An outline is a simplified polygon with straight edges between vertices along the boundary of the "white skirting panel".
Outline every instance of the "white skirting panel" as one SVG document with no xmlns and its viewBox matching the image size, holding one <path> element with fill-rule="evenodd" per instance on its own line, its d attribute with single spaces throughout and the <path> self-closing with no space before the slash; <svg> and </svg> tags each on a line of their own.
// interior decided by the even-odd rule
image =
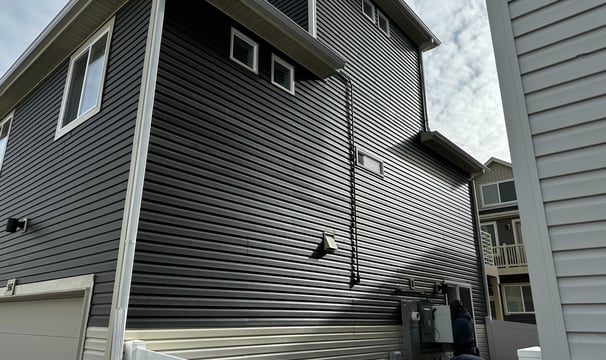
<svg viewBox="0 0 606 360">
<path fill-rule="evenodd" d="M 104 360 L 108 333 L 108 328 L 98 327 L 87 327 L 86 337 L 84 345 L 83 360 Z"/>
<path fill-rule="evenodd" d="M 241 328 L 191 329 L 126 330 L 125 341 L 138 339 L 146 342 L 147 349 L 187 359 L 274 359 L 278 360 L 320 358 L 324 360 L 349 359 L 387 359 L 390 352 L 402 350 L 402 333 L 401 326 L 319 326 L 315 327 L 263 327 Z"/>
</svg>

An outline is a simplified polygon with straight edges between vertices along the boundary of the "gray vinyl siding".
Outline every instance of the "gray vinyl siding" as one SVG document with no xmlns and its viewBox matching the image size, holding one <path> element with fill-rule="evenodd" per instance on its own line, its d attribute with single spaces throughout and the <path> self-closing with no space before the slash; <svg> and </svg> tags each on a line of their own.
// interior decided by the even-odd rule
<svg viewBox="0 0 606 360">
<path fill-rule="evenodd" d="M 309 0 L 266 0 L 289 17 L 295 22 L 303 28 L 309 31 L 309 20 L 308 16 Z"/>
<path fill-rule="evenodd" d="M 494 205 L 490 206 L 483 206 L 482 195 L 482 185 L 484 185 L 502 181 L 512 180 L 514 176 L 513 173 L 512 168 L 496 162 L 491 162 L 493 163 L 487 165 L 491 170 L 483 174 L 474 179 L 475 186 L 476 190 L 478 208 L 481 214 L 483 210 L 489 209 L 493 209 L 496 207 Z M 512 205 L 509 204 L 505 206 L 496 206 L 500 208 L 503 207 L 508 207 Z"/>
<path fill-rule="evenodd" d="M 389 38 L 369 23 L 361 12 L 358 1 L 323 1 L 318 5 L 319 37 L 348 59 L 348 75 L 353 79 L 357 144 L 385 160 L 385 177 L 357 169 L 357 210 L 361 283 L 350 289 L 351 264 L 349 171 L 345 87 L 339 79 L 320 80 L 296 65 L 296 95 L 289 95 L 269 82 L 271 47 L 202 1 L 167 2 L 156 97 L 127 324 L 127 328 L 213 328 L 217 327 L 399 325 L 399 299 L 393 291 L 414 276 L 420 292 L 432 292 L 435 281 L 447 280 L 472 283 L 477 319 L 485 318 L 484 296 L 474 236 L 469 186 L 464 173 L 425 150 L 416 138 L 424 125 L 418 51 L 400 31 L 394 28 Z M 229 61 L 229 32 L 232 25 L 260 43 L 259 76 Z M 319 259 L 313 257 L 323 231 L 336 231 L 339 251 Z M 433 301 L 443 303 L 445 297 L 429 295 Z"/>
<path fill-rule="evenodd" d="M 534 149 L 546 220 L 549 233 L 562 309 L 572 359 L 601 358 L 606 340 L 606 298 L 602 289 L 606 286 L 606 276 L 604 232 L 606 228 L 606 130 L 605 112 L 606 108 L 606 5 L 603 0 L 577 2 L 544 2 L 519 1 L 509 5 L 511 21 L 530 128 L 530 136 Z"/>
<path fill-rule="evenodd" d="M 131 1 L 116 15 L 105 81 L 102 107 L 100 112 L 58 140 L 54 139 L 69 63 L 65 62 L 16 107 L 9 142 L 0 180 L 0 219 L 29 216 L 30 222 L 28 232 L 0 233 L 0 280 L 15 278 L 22 284 L 86 274 L 95 274 L 95 283 L 89 326 L 107 326 L 112 295 L 125 194 L 127 184 L 148 22 L 149 1 Z"/>
</svg>

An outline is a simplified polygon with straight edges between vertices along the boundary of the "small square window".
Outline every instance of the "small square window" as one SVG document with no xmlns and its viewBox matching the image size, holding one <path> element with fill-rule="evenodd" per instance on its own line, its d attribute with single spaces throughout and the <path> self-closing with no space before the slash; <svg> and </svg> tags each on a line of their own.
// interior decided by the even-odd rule
<svg viewBox="0 0 606 360">
<path fill-rule="evenodd" d="M 254 41 L 234 28 L 232 28 L 231 35 L 230 55 L 230 59 L 248 69 L 256 74 L 258 73 L 258 43 Z"/>
<path fill-rule="evenodd" d="M 274 54 L 272 54 L 271 77 L 271 82 L 275 85 L 292 94 L 296 93 L 295 92 L 294 71 L 294 67 Z"/>
<path fill-rule="evenodd" d="M 10 115 L 4 119 L 0 123 L 0 171 L 2 168 L 3 160 L 6 152 L 9 134 L 12 121 L 12 115 Z"/>
<path fill-rule="evenodd" d="M 375 6 L 368 0 L 362 0 L 362 10 L 365 15 L 374 23 L 375 21 Z"/>
<path fill-rule="evenodd" d="M 89 41 L 72 56 L 70 63 L 60 116 L 55 137 L 57 139 L 77 126 L 95 114 L 99 112 L 101 105 L 103 88 L 113 22 L 113 20 L 91 37 Z"/>
<path fill-rule="evenodd" d="M 378 11 L 377 12 L 377 24 L 380 29 L 387 35 L 389 36 L 390 34 L 390 29 L 389 20 L 382 12 Z"/>
<path fill-rule="evenodd" d="M 384 166 L 383 161 L 374 156 L 370 155 L 364 151 L 358 149 L 356 153 L 356 161 L 358 165 L 378 175 L 383 176 L 384 174 Z"/>
</svg>

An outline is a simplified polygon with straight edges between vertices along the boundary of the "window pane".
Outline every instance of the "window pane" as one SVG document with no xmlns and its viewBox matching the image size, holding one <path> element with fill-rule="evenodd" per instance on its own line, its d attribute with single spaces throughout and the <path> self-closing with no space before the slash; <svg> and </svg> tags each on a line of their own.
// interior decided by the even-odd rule
<svg viewBox="0 0 606 360">
<path fill-rule="evenodd" d="M 370 18 L 374 20 L 374 6 L 368 2 L 367 1 L 363 1 L 363 12 Z"/>
<path fill-rule="evenodd" d="M 526 312 L 534 312 L 534 308 L 531 290 L 531 286 L 523 286 L 522 288 L 524 300 L 524 305 Z"/>
<path fill-rule="evenodd" d="M 88 52 L 85 52 L 75 61 L 72 70 L 71 79 L 63 123 L 64 126 L 68 124 L 77 117 L 80 100 L 80 96 L 82 91 L 88 56 Z"/>
<path fill-rule="evenodd" d="M 521 290 L 519 286 L 506 286 L 504 287 L 506 298 L 507 304 L 507 308 L 509 312 L 524 312 Z"/>
<path fill-rule="evenodd" d="M 0 139 L 6 138 L 8 134 L 8 130 L 10 125 L 10 121 L 7 121 L 0 125 Z"/>
<path fill-rule="evenodd" d="M 387 19 L 383 14 L 379 13 L 377 17 L 378 21 L 378 25 L 381 30 L 388 34 L 389 34 L 389 24 Z"/>
<path fill-rule="evenodd" d="M 6 137 L 2 137 L 4 138 L 0 138 L 0 167 L 1 167 L 3 160 L 6 148 L 8 138 Z"/>
<path fill-rule="evenodd" d="M 379 161 L 373 158 L 359 152 L 358 159 L 362 159 L 361 163 L 363 166 L 369 170 L 378 174 L 382 174 L 383 173 L 382 168 L 382 163 Z"/>
<path fill-rule="evenodd" d="M 240 62 L 244 64 L 250 68 L 254 68 L 254 47 L 242 39 L 237 36 L 234 36 L 233 47 L 233 57 Z"/>
<path fill-rule="evenodd" d="M 518 222 L 514 222 L 515 230 L 516 234 L 515 232 L 518 242 L 518 243 L 522 244 L 523 242 L 522 234 L 521 229 L 521 222 L 517 221 Z"/>
<path fill-rule="evenodd" d="M 499 203 L 499 198 L 497 184 L 491 184 L 493 185 L 488 185 L 482 186 L 482 193 L 484 204 L 486 205 Z"/>
<path fill-rule="evenodd" d="M 490 234 L 491 236 L 491 242 L 493 246 L 497 246 L 496 237 L 495 227 L 494 224 L 484 224 L 482 225 L 481 226 L 481 230 Z"/>
<path fill-rule="evenodd" d="M 83 89 L 80 109 L 77 115 L 82 115 L 97 105 L 98 96 L 101 90 L 101 84 L 105 59 L 105 51 L 107 39 L 107 34 L 106 34 L 92 46 L 91 53 L 86 74 L 86 78 L 84 82 L 84 91 Z"/>
<path fill-rule="evenodd" d="M 501 202 L 506 202 L 513 201 L 517 200 L 515 189 L 515 186 L 513 181 L 507 181 L 509 182 L 504 182 L 499 184 L 499 188 L 501 197 Z"/>
<path fill-rule="evenodd" d="M 281 86 L 290 91 L 291 89 L 292 74 L 290 69 L 284 66 L 278 62 L 274 62 L 274 66 L 273 81 L 277 84 Z"/>
</svg>

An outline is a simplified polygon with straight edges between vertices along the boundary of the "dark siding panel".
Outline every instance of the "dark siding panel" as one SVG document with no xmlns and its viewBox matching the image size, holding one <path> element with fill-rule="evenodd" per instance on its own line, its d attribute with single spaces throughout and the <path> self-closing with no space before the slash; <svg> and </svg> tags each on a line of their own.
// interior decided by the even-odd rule
<svg viewBox="0 0 606 360">
<path fill-rule="evenodd" d="M 269 0 L 267 1 L 280 10 L 294 21 L 304 29 L 309 30 L 308 27 L 308 0 Z"/>
<path fill-rule="evenodd" d="M 96 277 L 89 324 L 93 326 L 107 326 L 111 301 L 130 160 L 149 16 L 150 1 L 143 0 L 130 2 L 117 14 L 113 33 L 101 112 L 55 142 L 54 136 L 60 109 L 68 66 L 67 62 L 40 84 L 34 92 L 17 107 L 10 136 L 10 141 L 0 180 L 0 218 L 28 216 L 31 221 L 28 233 L 0 233 L 0 279 L 17 278 L 20 284 L 94 273 Z"/>
<path fill-rule="evenodd" d="M 336 79 L 321 82 L 297 66 L 296 96 L 291 96 L 269 84 L 270 47 L 261 40 L 260 70 L 257 76 L 228 60 L 230 20 L 203 2 L 168 2 L 154 115 L 128 319 L 128 328 L 286 325 L 399 324 L 399 298 L 394 295 L 394 288 L 407 284 L 410 277 L 417 279 L 417 290 L 431 292 L 436 280 L 451 280 L 473 284 L 476 315 L 483 319 L 485 310 L 480 271 L 473 234 L 471 203 L 465 174 L 425 151 L 415 138 L 423 125 L 418 53 L 409 40 L 395 28 L 388 39 L 360 13 L 359 2 L 320 1 L 321 37 L 349 59 L 347 73 L 353 78 L 357 143 L 386 160 L 383 179 L 360 169 L 357 184 L 361 284 L 350 289 L 351 249 L 349 238 L 350 194 L 345 91 L 345 85 Z M 340 250 L 319 260 L 312 257 L 324 230 L 336 230 Z M 444 297 L 429 295 L 436 302 L 444 302 Z M 208 14 L 203 22 L 197 14 Z"/>
</svg>

